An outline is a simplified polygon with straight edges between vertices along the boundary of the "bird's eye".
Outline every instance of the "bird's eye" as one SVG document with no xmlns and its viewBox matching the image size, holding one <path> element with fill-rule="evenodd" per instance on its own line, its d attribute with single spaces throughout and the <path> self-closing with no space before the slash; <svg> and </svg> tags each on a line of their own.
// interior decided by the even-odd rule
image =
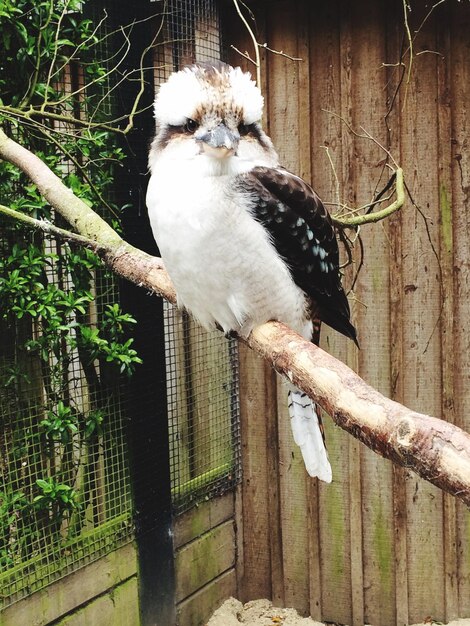
<svg viewBox="0 0 470 626">
<path fill-rule="evenodd" d="M 240 123 L 238 126 L 238 131 L 240 135 L 241 136 L 245 136 L 252 130 L 252 126 L 251 125 L 247 125 L 243 123 Z"/>
<path fill-rule="evenodd" d="M 189 133 L 193 133 L 198 129 L 199 125 L 195 120 L 188 118 L 184 126 L 184 130 Z"/>
</svg>

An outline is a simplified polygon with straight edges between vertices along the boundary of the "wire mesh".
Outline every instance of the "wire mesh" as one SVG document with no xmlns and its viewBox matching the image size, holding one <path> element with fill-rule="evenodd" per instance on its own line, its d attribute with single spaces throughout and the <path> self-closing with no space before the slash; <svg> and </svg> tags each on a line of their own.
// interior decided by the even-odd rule
<svg viewBox="0 0 470 626">
<path fill-rule="evenodd" d="M 33 350 L 27 351 L 28 339 L 40 336 L 43 331 L 40 322 L 20 318 L 14 325 L 1 323 L 0 335 L 11 340 L 2 341 L 0 351 L 0 451 L 0 583 L 2 591 L 2 604 L 6 606 L 111 551 L 132 538 L 132 508 L 124 429 L 124 417 L 122 391 L 115 377 L 105 382 L 96 365 L 84 364 L 78 351 L 64 341 L 58 354 L 56 345 L 45 360 Z M 99 326 L 107 304 L 118 297 L 115 281 L 109 276 L 102 276 L 98 288 L 100 295 L 87 313 L 88 324 Z M 53 268 L 43 276 L 44 289 L 59 287 L 65 294 L 73 290 L 72 279 Z M 2 239 L 11 251 L 20 234 L 2 229 Z M 93 385 L 84 370 L 92 367 L 101 381 Z M 23 245 L 27 248 L 38 244 L 23 233 Z M 45 250 L 57 247 L 55 243 L 47 241 L 43 243 Z M 9 279 L 5 272 L 1 278 Z"/>
<path fill-rule="evenodd" d="M 89 288 L 94 297 L 82 313 L 71 313 L 65 333 L 71 341 L 56 341 L 55 348 L 40 356 L 43 331 L 39 316 L 0 322 L 0 609 L 116 549 L 133 538 L 131 489 L 126 441 L 126 389 L 102 359 L 84 359 L 76 339 L 82 322 L 93 331 L 103 328 L 106 312 L 120 299 L 116 281 L 108 272 L 93 265 Z M 208 333 L 170 305 L 166 305 L 164 314 L 172 493 L 174 510 L 178 514 L 200 501 L 232 488 L 240 479 L 240 451 L 237 343 L 219 333 Z M 215 0 L 151 2 L 156 16 L 164 14 L 164 21 L 155 18 L 155 31 L 160 30 L 160 43 L 154 49 L 154 81 L 157 86 L 172 71 L 194 61 L 219 60 L 221 53 L 219 19 Z M 51 241 L 38 234 L 29 235 L 0 221 L 0 254 L 6 259 L 16 246 L 27 255 L 36 247 L 48 258 L 39 275 L 44 289 L 57 288 L 70 295 L 76 292 L 77 277 L 63 259 L 79 253 L 73 246 Z M 86 74 L 76 62 L 65 69 L 58 88 L 64 93 L 79 92 L 77 106 L 82 120 L 87 112 L 80 90 Z M 90 159 L 88 171 L 91 177 L 95 167 L 103 177 L 99 191 L 107 190 L 108 200 L 122 195 L 123 176 L 111 186 L 100 155 L 96 160 Z M 95 102 L 100 103 L 96 117 L 114 114 L 113 100 L 124 96 L 119 77 L 106 101 L 103 89 L 95 88 Z M 105 59 L 115 58 L 108 47 L 113 39 L 100 36 L 100 45 L 94 51 Z M 75 162 L 65 157 L 59 165 L 65 176 L 74 174 Z M 115 23 L 130 23 L 133 18 L 120 15 Z M 62 125 L 64 136 L 71 134 L 69 126 Z M 96 0 L 97 8 L 107 3 Z"/>
<path fill-rule="evenodd" d="M 201 501 L 220 494 L 234 486 L 240 478 L 240 447 L 238 385 L 238 355 L 237 344 L 234 339 L 226 339 L 221 333 L 204 331 L 186 314 L 167 304 L 164 308 L 170 448 L 170 469 L 172 484 L 172 497 L 174 511 L 179 514 Z"/>
<path fill-rule="evenodd" d="M 118 311 L 119 292 L 116 278 L 100 267 L 93 255 L 74 246 L 45 238 L 41 233 L 29 233 L 1 221 L 0 226 L 0 283 L 3 299 L 0 306 L 0 608 L 7 606 L 112 551 L 133 539 L 132 500 L 125 431 L 125 388 L 116 371 L 103 355 L 94 354 L 91 344 L 103 340 L 110 313 Z M 104 204 L 111 199 L 109 185 L 114 167 L 105 161 L 106 150 L 112 147 L 110 142 L 89 149 L 74 126 L 61 119 L 18 137 L 19 141 L 42 151 L 68 184 L 78 186 L 77 168 L 82 165 L 87 174 L 87 181 L 99 186 Z M 55 78 L 52 89 L 66 102 L 61 112 L 83 117 L 87 111 L 84 98 L 85 74 L 76 62 L 70 61 Z M 25 178 L 13 172 L 4 164 L 0 177 L 3 201 L 15 204 L 24 196 L 24 210 L 51 220 L 54 214 Z M 60 157 L 50 147 L 44 136 L 62 144 L 64 151 Z M 104 59 L 111 58 L 111 39 L 96 31 L 109 46 L 102 51 Z M 94 92 L 99 101 L 110 85 L 103 85 Z M 88 349 L 81 334 L 82 328 L 88 332 Z M 9 129 L 12 135 L 23 132 L 12 124 Z M 85 182 L 78 190 L 86 195 L 89 191 Z M 84 300 L 77 306 L 68 305 L 79 298 Z M 76 143 L 77 153 L 67 152 Z M 109 334 L 109 346 L 117 338 Z"/>
<path fill-rule="evenodd" d="M 166 345 L 168 408 L 170 439 L 170 465 L 173 507 L 176 514 L 181 513 L 200 501 L 221 493 L 233 487 L 240 479 L 240 450 L 237 343 L 218 332 L 209 333 L 202 329 L 186 315 L 179 312 L 171 305 L 165 305 L 164 314 Z M 167 17 L 162 38 L 164 42 L 155 49 L 154 77 L 156 85 L 164 81 L 170 73 L 194 62 L 220 61 L 222 53 L 221 29 L 217 3 L 213 0 L 170 0 L 166 3 Z"/>
</svg>

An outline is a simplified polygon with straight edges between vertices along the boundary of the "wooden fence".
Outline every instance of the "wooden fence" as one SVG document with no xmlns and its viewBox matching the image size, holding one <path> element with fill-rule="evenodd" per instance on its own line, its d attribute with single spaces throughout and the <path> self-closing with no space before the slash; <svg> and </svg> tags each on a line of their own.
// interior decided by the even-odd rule
<svg viewBox="0 0 470 626">
<path fill-rule="evenodd" d="M 385 184 L 383 145 L 403 168 L 410 195 L 403 210 L 387 221 L 361 228 L 364 259 L 351 302 L 362 350 L 325 328 L 322 346 L 354 368 L 376 389 L 416 410 L 444 418 L 470 431 L 470 229 L 469 196 L 470 6 L 448 0 L 436 7 L 426 19 L 431 5 L 413 1 L 405 19 L 402 1 L 313 2 L 284 0 L 249 4 L 256 11 L 259 41 L 302 61 L 262 50 L 262 80 L 266 103 L 267 129 L 279 151 L 283 165 L 311 181 L 325 202 L 340 201 L 355 207 L 369 203 L 376 189 Z M 326 433 L 334 477 L 332 485 L 318 484 L 306 476 L 298 450 L 291 444 L 284 389 L 259 359 L 242 351 L 242 437 L 244 472 L 238 529 L 238 567 L 244 599 L 266 596 L 318 618 L 349 624 L 411 624 L 429 617 L 441 620 L 470 616 L 470 516 L 465 507 L 404 469 L 392 466 L 326 420 Z M 253 55 L 251 41 L 241 23 L 229 13 L 226 43 Z M 249 63 L 233 50 L 231 61 L 249 68 Z M 348 269 L 345 282 L 350 284 L 355 270 Z M 363 139 L 364 130 L 375 139 Z"/>
</svg>

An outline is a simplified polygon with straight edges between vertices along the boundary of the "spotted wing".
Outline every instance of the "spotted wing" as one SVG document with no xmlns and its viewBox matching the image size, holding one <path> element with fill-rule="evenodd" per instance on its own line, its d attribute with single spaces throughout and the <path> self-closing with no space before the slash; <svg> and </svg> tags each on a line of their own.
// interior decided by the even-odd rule
<svg viewBox="0 0 470 626">
<path fill-rule="evenodd" d="M 321 320 L 336 330 L 357 342 L 356 331 L 350 321 L 350 308 L 340 280 L 339 269 L 339 252 L 334 228 L 330 216 L 319 198 L 310 186 L 298 177 L 281 168 L 257 167 L 239 176 L 239 184 L 242 190 L 252 196 L 254 216 L 268 231 L 279 255 L 283 257 L 289 267 L 294 281 L 312 300 L 313 308 Z"/>
</svg>

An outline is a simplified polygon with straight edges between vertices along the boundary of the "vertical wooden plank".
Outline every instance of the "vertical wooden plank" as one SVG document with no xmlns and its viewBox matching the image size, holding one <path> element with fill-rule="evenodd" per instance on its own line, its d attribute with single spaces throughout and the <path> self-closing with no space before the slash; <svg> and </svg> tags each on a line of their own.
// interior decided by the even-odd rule
<svg viewBox="0 0 470 626">
<path fill-rule="evenodd" d="M 362 28 L 356 33 L 354 19 L 355 5 L 341 3 L 340 41 L 341 69 L 340 79 L 341 103 L 340 115 L 344 122 L 341 128 L 342 164 L 340 174 L 341 188 L 343 192 L 343 201 L 352 207 L 357 205 L 358 196 L 357 183 L 356 143 L 348 128 L 355 125 L 356 95 L 354 90 L 357 72 L 356 63 L 358 66 L 356 47 L 363 33 Z M 362 547 L 361 484 L 361 465 L 360 444 L 348 437 L 349 455 L 348 481 L 349 497 L 349 509 L 348 513 L 350 532 L 350 583 L 351 589 L 350 622 L 355 626 L 359 626 L 364 623 L 364 604 L 363 589 L 364 585 Z M 359 366 L 357 348 L 349 341 L 346 345 L 346 362 L 357 371 Z M 345 272 L 344 284 L 346 289 L 352 281 L 355 266 L 350 266 Z M 358 308 L 354 299 L 351 303 L 352 320 L 356 320 Z M 358 256 L 354 250 L 353 257 Z"/>
<path fill-rule="evenodd" d="M 318 481 L 310 480 L 307 486 L 307 528 L 309 540 L 309 554 L 308 558 L 309 568 L 309 611 L 311 618 L 318 621 L 322 619 L 322 610 L 321 599 L 322 595 L 321 580 L 321 550 L 319 532 L 320 519 L 319 514 L 319 507 L 320 505 Z"/>
<path fill-rule="evenodd" d="M 351 551 L 353 618 L 354 624 L 372 623 L 376 625 L 393 623 L 395 619 L 393 529 L 391 465 L 366 448 L 355 443 L 350 473 L 351 505 Z M 390 248 L 387 222 L 363 226 L 360 233 L 364 249 L 364 264 L 359 274 L 355 290 L 358 303 L 354 309 L 359 332 L 361 349 L 355 352 L 360 375 L 372 385 L 386 395 L 390 396 L 390 336 L 389 332 L 390 300 L 389 268 Z M 385 41 L 383 8 L 378 2 L 374 4 L 361 0 L 351 5 L 351 118 L 353 129 L 365 128 L 382 146 L 388 144 L 385 120 L 386 108 L 385 76 L 382 64 L 385 60 Z M 380 167 L 387 155 L 375 142 L 354 136 L 352 150 L 348 162 L 356 207 L 372 201 L 375 189 L 380 190 L 388 180 L 389 172 Z"/>
<path fill-rule="evenodd" d="M 453 259 L 454 283 L 454 325 L 453 332 L 455 344 L 454 359 L 454 395 L 456 422 L 468 432 L 470 428 L 470 337 L 470 273 L 469 266 L 470 234 L 470 190 L 469 186 L 470 174 L 470 159 L 469 148 L 470 126 L 470 43 L 468 35 L 470 27 L 470 13 L 468 6 L 452 5 L 451 26 L 451 95 L 450 101 L 452 107 L 451 136 L 452 158 L 452 213 L 454 252 Z M 457 504 L 459 614 L 463 616 L 470 615 L 470 514 L 465 506 Z"/>
<path fill-rule="evenodd" d="M 271 589 L 273 537 L 280 543 L 279 529 L 280 525 L 275 502 L 270 500 L 271 488 L 270 481 L 277 478 L 269 473 L 270 466 L 269 457 L 277 451 L 277 443 L 268 437 L 268 423 L 275 419 L 276 412 L 274 375 L 271 369 L 267 367 L 263 360 L 246 347 L 240 345 L 240 400 L 242 459 L 242 484 L 243 536 L 237 539 L 243 541 L 244 569 L 241 581 L 241 592 L 243 599 L 271 598 Z M 273 567 L 279 567 L 278 563 L 274 562 Z"/>
<path fill-rule="evenodd" d="M 287 606 L 294 606 L 300 613 L 307 614 L 310 608 L 309 587 L 309 544 L 307 514 L 307 476 L 300 451 L 293 441 L 287 407 L 287 388 L 281 383 L 278 388 L 279 475 L 282 534 L 282 547 L 284 601 Z M 296 173 L 300 171 L 300 153 L 307 151 L 307 159 L 303 159 L 305 169 L 309 151 L 309 127 L 300 127 L 300 115 L 304 122 L 308 122 L 305 111 L 301 114 L 300 98 L 301 88 L 299 79 L 300 63 L 279 55 L 271 54 L 268 64 L 270 133 L 275 145 L 279 150 L 281 163 Z M 271 48 L 298 57 L 297 18 L 296 6 L 289 2 L 283 1 L 270 6 L 267 16 L 267 39 Z"/>
<path fill-rule="evenodd" d="M 317 3 L 311 14 L 310 27 L 311 48 L 310 63 L 312 81 L 311 96 L 311 110 L 312 140 L 311 144 L 313 185 L 325 202 L 337 201 L 335 174 L 329 163 L 323 146 L 327 145 L 335 165 L 336 175 L 340 178 L 343 167 L 342 130 L 339 119 L 323 111 L 324 109 L 341 114 L 341 91 L 340 87 L 341 67 L 339 22 L 339 2 Z M 329 455 L 333 471 L 333 481 L 331 485 L 319 484 L 319 548 L 321 556 L 321 606 L 323 619 L 343 623 L 351 623 L 351 580 L 349 494 L 348 478 L 349 474 L 349 437 L 334 426 L 331 419 L 326 416 L 324 422 Z M 347 360 L 347 340 L 325 326 L 322 330 L 322 346 L 341 360 Z"/>
<path fill-rule="evenodd" d="M 305 467 L 300 450 L 293 441 L 287 407 L 287 386 L 284 380 L 278 379 L 278 414 L 279 444 L 278 451 L 279 455 L 280 513 L 282 540 L 282 559 L 284 576 L 283 583 L 285 605 L 293 607 L 301 614 L 309 614 L 309 555 L 308 522 L 307 481 L 312 480 L 306 474 Z"/>
<path fill-rule="evenodd" d="M 404 310 L 403 321 L 404 355 L 404 400 L 406 405 L 432 415 L 439 415 L 441 408 L 440 332 L 438 324 L 441 313 L 440 273 L 436 255 L 439 245 L 438 224 L 439 220 L 437 175 L 438 171 L 437 156 L 438 151 L 436 125 L 437 114 L 436 95 L 436 55 L 427 53 L 416 56 L 422 50 L 436 50 L 435 23 L 432 19 L 426 23 L 414 43 L 414 51 L 412 81 L 408 86 L 402 110 L 401 129 L 402 162 L 407 175 L 408 188 L 421 211 L 411 209 L 402 213 L 403 291 Z M 417 622 L 427 614 L 442 620 L 444 613 L 444 595 L 442 582 L 444 578 L 443 513 L 442 492 L 412 475 L 408 480 L 407 491 L 409 614 L 409 622 Z M 424 15 L 418 8 L 409 14 L 411 33 L 418 26 Z"/>
<path fill-rule="evenodd" d="M 297 24 L 296 28 L 297 38 L 297 57 L 301 59 L 298 66 L 299 78 L 299 104 L 298 108 L 299 124 L 299 175 L 308 182 L 312 184 L 312 132 L 311 93 L 312 89 L 310 57 L 310 32 L 311 4 L 306 2 L 299 2 L 297 8 Z M 319 505 L 320 507 L 318 480 L 307 479 L 306 491 L 307 507 L 308 563 L 309 587 L 309 613 L 312 618 L 318 620 L 322 619 L 321 600 L 321 557 L 319 527 Z"/>
<path fill-rule="evenodd" d="M 402 239 L 402 224 L 401 213 L 396 213 L 389 220 L 390 259 L 389 263 L 390 307 L 390 372 L 391 398 L 402 403 L 404 398 L 403 333 L 403 293 L 402 270 L 403 262 Z M 402 626 L 409 623 L 408 599 L 407 535 L 406 484 L 408 473 L 403 467 L 394 465 L 392 469 L 392 483 L 394 571 L 395 622 L 398 626 Z M 401 103 L 399 89 L 401 69 L 399 63 L 402 39 L 402 15 L 400 7 L 387 2 L 385 15 L 386 27 L 386 68 L 387 126 L 389 150 L 400 159 L 400 145 Z"/>
<path fill-rule="evenodd" d="M 312 132 L 311 101 L 311 87 L 310 46 L 310 31 L 309 27 L 311 8 L 310 4 L 302 1 L 299 1 L 296 7 L 296 22 L 295 31 L 297 36 L 296 47 L 296 57 L 302 60 L 297 62 L 298 80 L 298 167 L 297 174 L 311 184 L 312 170 L 311 154 Z"/>
<path fill-rule="evenodd" d="M 290 60 L 284 56 L 271 53 L 268 59 L 268 70 L 269 90 L 267 99 L 269 111 L 269 132 L 280 157 L 280 162 L 288 169 L 297 172 L 299 167 L 299 111 L 298 100 L 299 78 L 299 62 Z M 297 52 L 295 6 L 286 0 L 282 0 L 270 5 L 266 16 L 267 20 L 266 32 L 270 47 L 278 51 L 283 51 L 290 55 L 295 56 Z"/>
<path fill-rule="evenodd" d="M 270 526 L 271 591 L 272 602 L 281 606 L 286 604 L 284 580 L 283 543 L 283 531 L 281 517 L 280 460 L 279 451 L 279 441 L 281 437 L 278 424 L 277 377 L 274 371 L 265 364 L 267 380 L 267 392 L 270 396 L 272 413 L 270 413 L 267 428 L 268 452 L 268 498 L 269 504 L 268 515 L 275 523 Z M 270 53 L 265 50 L 260 52 L 261 80 L 260 88 L 264 98 L 263 125 L 269 129 L 270 111 L 270 82 L 269 78 L 270 68 Z M 257 31 L 260 42 L 268 40 L 267 29 L 267 11 L 265 10 L 257 16 Z"/>
<path fill-rule="evenodd" d="M 438 155 L 439 161 L 438 177 L 439 185 L 440 234 L 439 251 L 442 292 L 441 341 L 442 398 L 442 418 L 455 423 L 454 406 L 454 361 L 453 312 L 454 305 L 452 209 L 452 146 L 448 139 L 451 134 L 450 70 L 451 62 L 450 25 L 450 9 L 445 6 L 439 9 L 437 29 L 437 48 L 439 55 L 437 59 L 438 145 L 439 151 Z M 444 566 L 445 620 L 449 621 L 458 617 L 458 571 L 457 548 L 457 504 L 455 498 L 446 493 L 443 495 L 444 551 Z"/>
</svg>

